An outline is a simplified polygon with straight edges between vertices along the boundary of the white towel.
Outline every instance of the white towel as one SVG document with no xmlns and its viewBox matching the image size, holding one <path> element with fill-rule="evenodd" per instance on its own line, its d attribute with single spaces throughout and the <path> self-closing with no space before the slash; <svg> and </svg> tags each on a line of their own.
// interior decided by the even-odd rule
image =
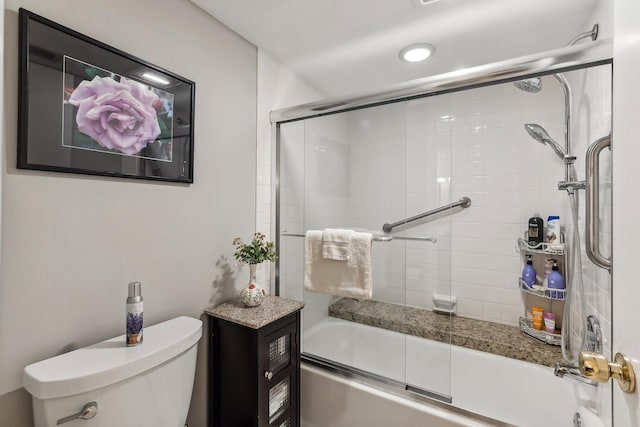
<svg viewBox="0 0 640 427">
<path fill-rule="evenodd" d="M 305 253 L 304 288 L 309 291 L 361 299 L 370 299 L 372 294 L 371 250 L 372 246 L 372 233 L 354 232 L 351 241 L 351 252 L 348 262 L 326 259 L 322 257 L 323 231 L 309 230 L 305 235 Z"/>
<path fill-rule="evenodd" d="M 329 259 L 342 261 L 346 261 L 350 260 L 352 240 L 354 234 L 353 230 L 336 229 L 326 228 L 322 234 L 322 257 L 325 259 Z"/>
</svg>

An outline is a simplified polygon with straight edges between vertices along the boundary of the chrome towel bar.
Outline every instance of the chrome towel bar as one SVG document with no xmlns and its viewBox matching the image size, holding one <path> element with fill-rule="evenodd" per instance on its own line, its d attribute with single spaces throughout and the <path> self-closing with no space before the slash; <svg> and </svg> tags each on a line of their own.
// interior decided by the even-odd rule
<svg viewBox="0 0 640 427">
<path fill-rule="evenodd" d="M 375 241 L 386 242 L 394 240 L 400 240 L 423 241 L 437 243 L 437 237 L 404 236 L 399 236 L 377 235 L 374 234 L 372 239 Z M 292 232 L 284 231 L 280 233 L 280 236 L 300 237 L 304 237 L 306 235 L 303 233 L 298 233 Z"/>
<path fill-rule="evenodd" d="M 457 201 L 434 209 L 415 216 L 410 217 L 403 220 L 392 223 L 393 224 L 386 223 L 382 226 L 382 230 L 386 233 L 391 233 L 394 228 L 414 222 L 437 214 L 457 207 L 468 208 L 471 204 L 471 199 L 468 197 L 464 197 Z"/>
</svg>

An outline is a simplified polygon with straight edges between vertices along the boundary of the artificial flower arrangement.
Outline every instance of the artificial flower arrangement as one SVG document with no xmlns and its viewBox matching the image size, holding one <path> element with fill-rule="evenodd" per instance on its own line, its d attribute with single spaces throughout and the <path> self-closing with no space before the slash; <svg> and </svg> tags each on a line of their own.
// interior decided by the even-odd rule
<svg viewBox="0 0 640 427">
<path fill-rule="evenodd" d="M 258 232 L 254 234 L 251 243 L 247 244 L 239 237 L 232 240 L 236 248 L 234 256 L 237 261 L 249 264 L 250 270 L 250 284 L 242 290 L 240 295 L 240 299 L 247 307 L 254 307 L 260 305 L 266 296 L 266 290 L 256 284 L 256 265 L 266 261 L 275 261 L 277 257 L 275 250 L 275 242 L 267 242 L 264 234 Z"/>
<path fill-rule="evenodd" d="M 249 264 L 258 264 L 267 261 L 275 261 L 277 257 L 275 250 L 275 242 L 267 242 L 264 234 L 258 232 L 254 234 L 251 244 L 245 244 L 242 238 L 237 237 L 233 240 L 233 244 L 236 246 L 236 250 L 234 254 L 235 260 Z"/>
</svg>

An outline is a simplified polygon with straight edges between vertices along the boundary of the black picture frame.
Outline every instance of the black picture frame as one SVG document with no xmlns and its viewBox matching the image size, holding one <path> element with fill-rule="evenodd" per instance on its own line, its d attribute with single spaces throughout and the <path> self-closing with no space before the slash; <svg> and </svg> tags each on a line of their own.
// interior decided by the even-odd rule
<svg viewBox="0 0 640 427">
<path fill-rule="evenodd" d="M 187 183 L 193 183 L 195 83 L 185 78 L 21 8 L 19 14 L 20 69 L 19 73 L 18 168 L 70 173 Z"/>
</svg>

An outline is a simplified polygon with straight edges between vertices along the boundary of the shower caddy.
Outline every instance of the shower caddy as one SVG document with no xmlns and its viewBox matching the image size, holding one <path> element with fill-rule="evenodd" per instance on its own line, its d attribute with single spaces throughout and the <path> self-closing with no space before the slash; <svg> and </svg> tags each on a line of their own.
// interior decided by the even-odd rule
<svg viewBox="0 0 640 427">
<path fill-rule="evenodd" d="M 551 244 L 544 242 L 534 245 L 529 245 L 527 241 L 525 232 L 524 238 L 517 238 L 517 249 L 521 254 L 532 255 L 532 258 L 539 261 L 545 258 L 552 258 L 557 260 L 559 269 L 567 284 L 568 282 L 566 264 L 567 250 L 564 233 L 560 232 L 560 243 L 555 243 Z M 533 328 L 532 320 L 524 316 L 520 317 L 519 322 L 520 330 L 527 335 L 544 343 L 557 346 L 561 346 L 561 335 L 557 334 L 549 333 L 544 330 L 537 330 Z M 518 280 L 519 288 L 522 292 L 552 301 L 564 301 L 566 297 L 567 289 L 556 289 L 544 288 L 540 290 L 531 289 L 520 277 Z M 561 316 L 562 312 L 557 314 Z"/>
</svg>

